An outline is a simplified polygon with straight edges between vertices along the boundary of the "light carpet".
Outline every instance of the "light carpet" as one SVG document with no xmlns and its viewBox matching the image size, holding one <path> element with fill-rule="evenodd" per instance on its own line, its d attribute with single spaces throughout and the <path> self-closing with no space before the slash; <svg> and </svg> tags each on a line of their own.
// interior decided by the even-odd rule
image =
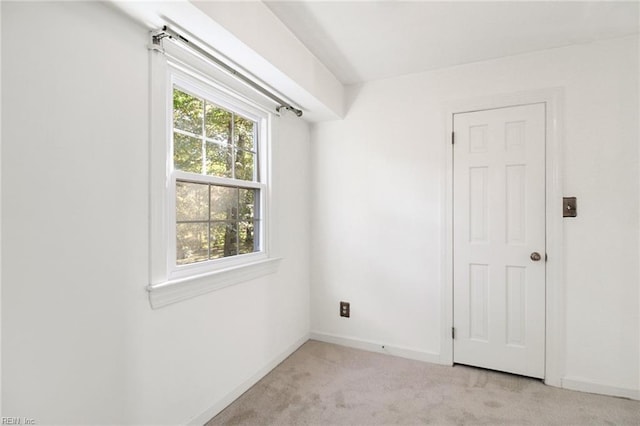
<svg viewBox="0 0 640 426">
<path fill-rule="evenodd" d="M 460 365 L 448 367 L 384 355 L 310 340 L 206 425 L 365 425 L 386 424 L 415 425 L 419 424 L 450 425 L 640 425 L 640 401 L 584 393 L 560 389 L 544 385 L 540 380 Z"/>
</svg>

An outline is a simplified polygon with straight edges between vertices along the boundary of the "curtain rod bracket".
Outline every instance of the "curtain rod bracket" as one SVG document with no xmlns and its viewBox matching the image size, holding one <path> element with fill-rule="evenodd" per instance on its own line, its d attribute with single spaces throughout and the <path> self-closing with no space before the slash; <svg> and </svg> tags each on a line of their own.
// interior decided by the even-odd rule
<svg viewBox="0 0 640 426">
<path fill-rule="evenodd" d="M 163 27 L 163 30 L 159 30 L 157 31 L 151 32 L 151 43 L 147 45 L 148 50 L 157 51 L 164 54 L 165 53 L 164 49 L 162 45 L 162 40 L 167 37 L 172 37 L 165 32 Z"/>
<path fill-rule="evenodd" d="M 160 45 L 162 40 L 163 39 L 167 37 L 171 38 L 171 35 L 166 32 L 166 26 L 161 30 L 157 30 L 159 31 L 152 32 L 152 43 L 155 45 Z"/>
</svg>

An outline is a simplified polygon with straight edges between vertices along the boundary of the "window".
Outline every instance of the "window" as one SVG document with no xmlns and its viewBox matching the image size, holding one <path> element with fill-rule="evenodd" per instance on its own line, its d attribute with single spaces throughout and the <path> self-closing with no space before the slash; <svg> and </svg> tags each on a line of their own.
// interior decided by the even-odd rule
<svg viewBox="0 0 640 426">
<path fill-rule="evenodd" d="M 259 121 L 222 107 L 209 98 L 190 93 L 181 87 L 173 85 L 173 118 L 172 122 L 173 172 L 175 179 L 175 255 L 175 262 L 178 266 L 252 253 L 260 251 L 261 210 L 260 205 L 262 184 L 259 180 Z"/>
<path fill-rule="evenodd" d="M 263 106 L 244 92 L 214 80 L 215 70 L 182 51 L 167 49 L 167 55 L 152 53 L 151 79 L 150 212 L 150 283 L 148 288 L 151 306 L 156 308 L 275 272 L 280 259 L 269 256 L 269 213 L 269 143 L 272 106 Z"/>
</svg>

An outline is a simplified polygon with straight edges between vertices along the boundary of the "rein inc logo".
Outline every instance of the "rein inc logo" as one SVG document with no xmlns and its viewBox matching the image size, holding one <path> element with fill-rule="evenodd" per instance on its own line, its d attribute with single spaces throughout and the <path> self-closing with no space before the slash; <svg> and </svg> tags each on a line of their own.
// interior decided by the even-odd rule
<svg viewBox="0 0 640 426">
<path fill-rule="evenodd" d="M 0 424 L 5 425 L 36 425 L 36 423 L 35 419 L 33 419 L 25 417 L 1 417 L 0 420 Z"/>
</svg>

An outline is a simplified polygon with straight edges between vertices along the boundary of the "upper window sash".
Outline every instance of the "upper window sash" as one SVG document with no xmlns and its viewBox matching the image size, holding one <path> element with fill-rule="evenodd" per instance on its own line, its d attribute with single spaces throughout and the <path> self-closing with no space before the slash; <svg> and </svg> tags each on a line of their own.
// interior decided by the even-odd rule
<svg viewBox="0 0 640 426">
<path fill-rule="evenodd" d="M 240 113 L 241 106 L 236 103 L 231 106 L 221 106 L 217 99 L 202 91 L 185 89 L 184 84 L 175 83 L 173 87 L 173 102 L 172 139 L 175 170 L 184 171 L 207 176 L 215 176 L 246 181 L 261 181 L 259 155 L 261 134 L 260 129 L 263 124 L 261 118 Z M 179 153 L 180 161 L 176 161 Z"/>
</svg>

